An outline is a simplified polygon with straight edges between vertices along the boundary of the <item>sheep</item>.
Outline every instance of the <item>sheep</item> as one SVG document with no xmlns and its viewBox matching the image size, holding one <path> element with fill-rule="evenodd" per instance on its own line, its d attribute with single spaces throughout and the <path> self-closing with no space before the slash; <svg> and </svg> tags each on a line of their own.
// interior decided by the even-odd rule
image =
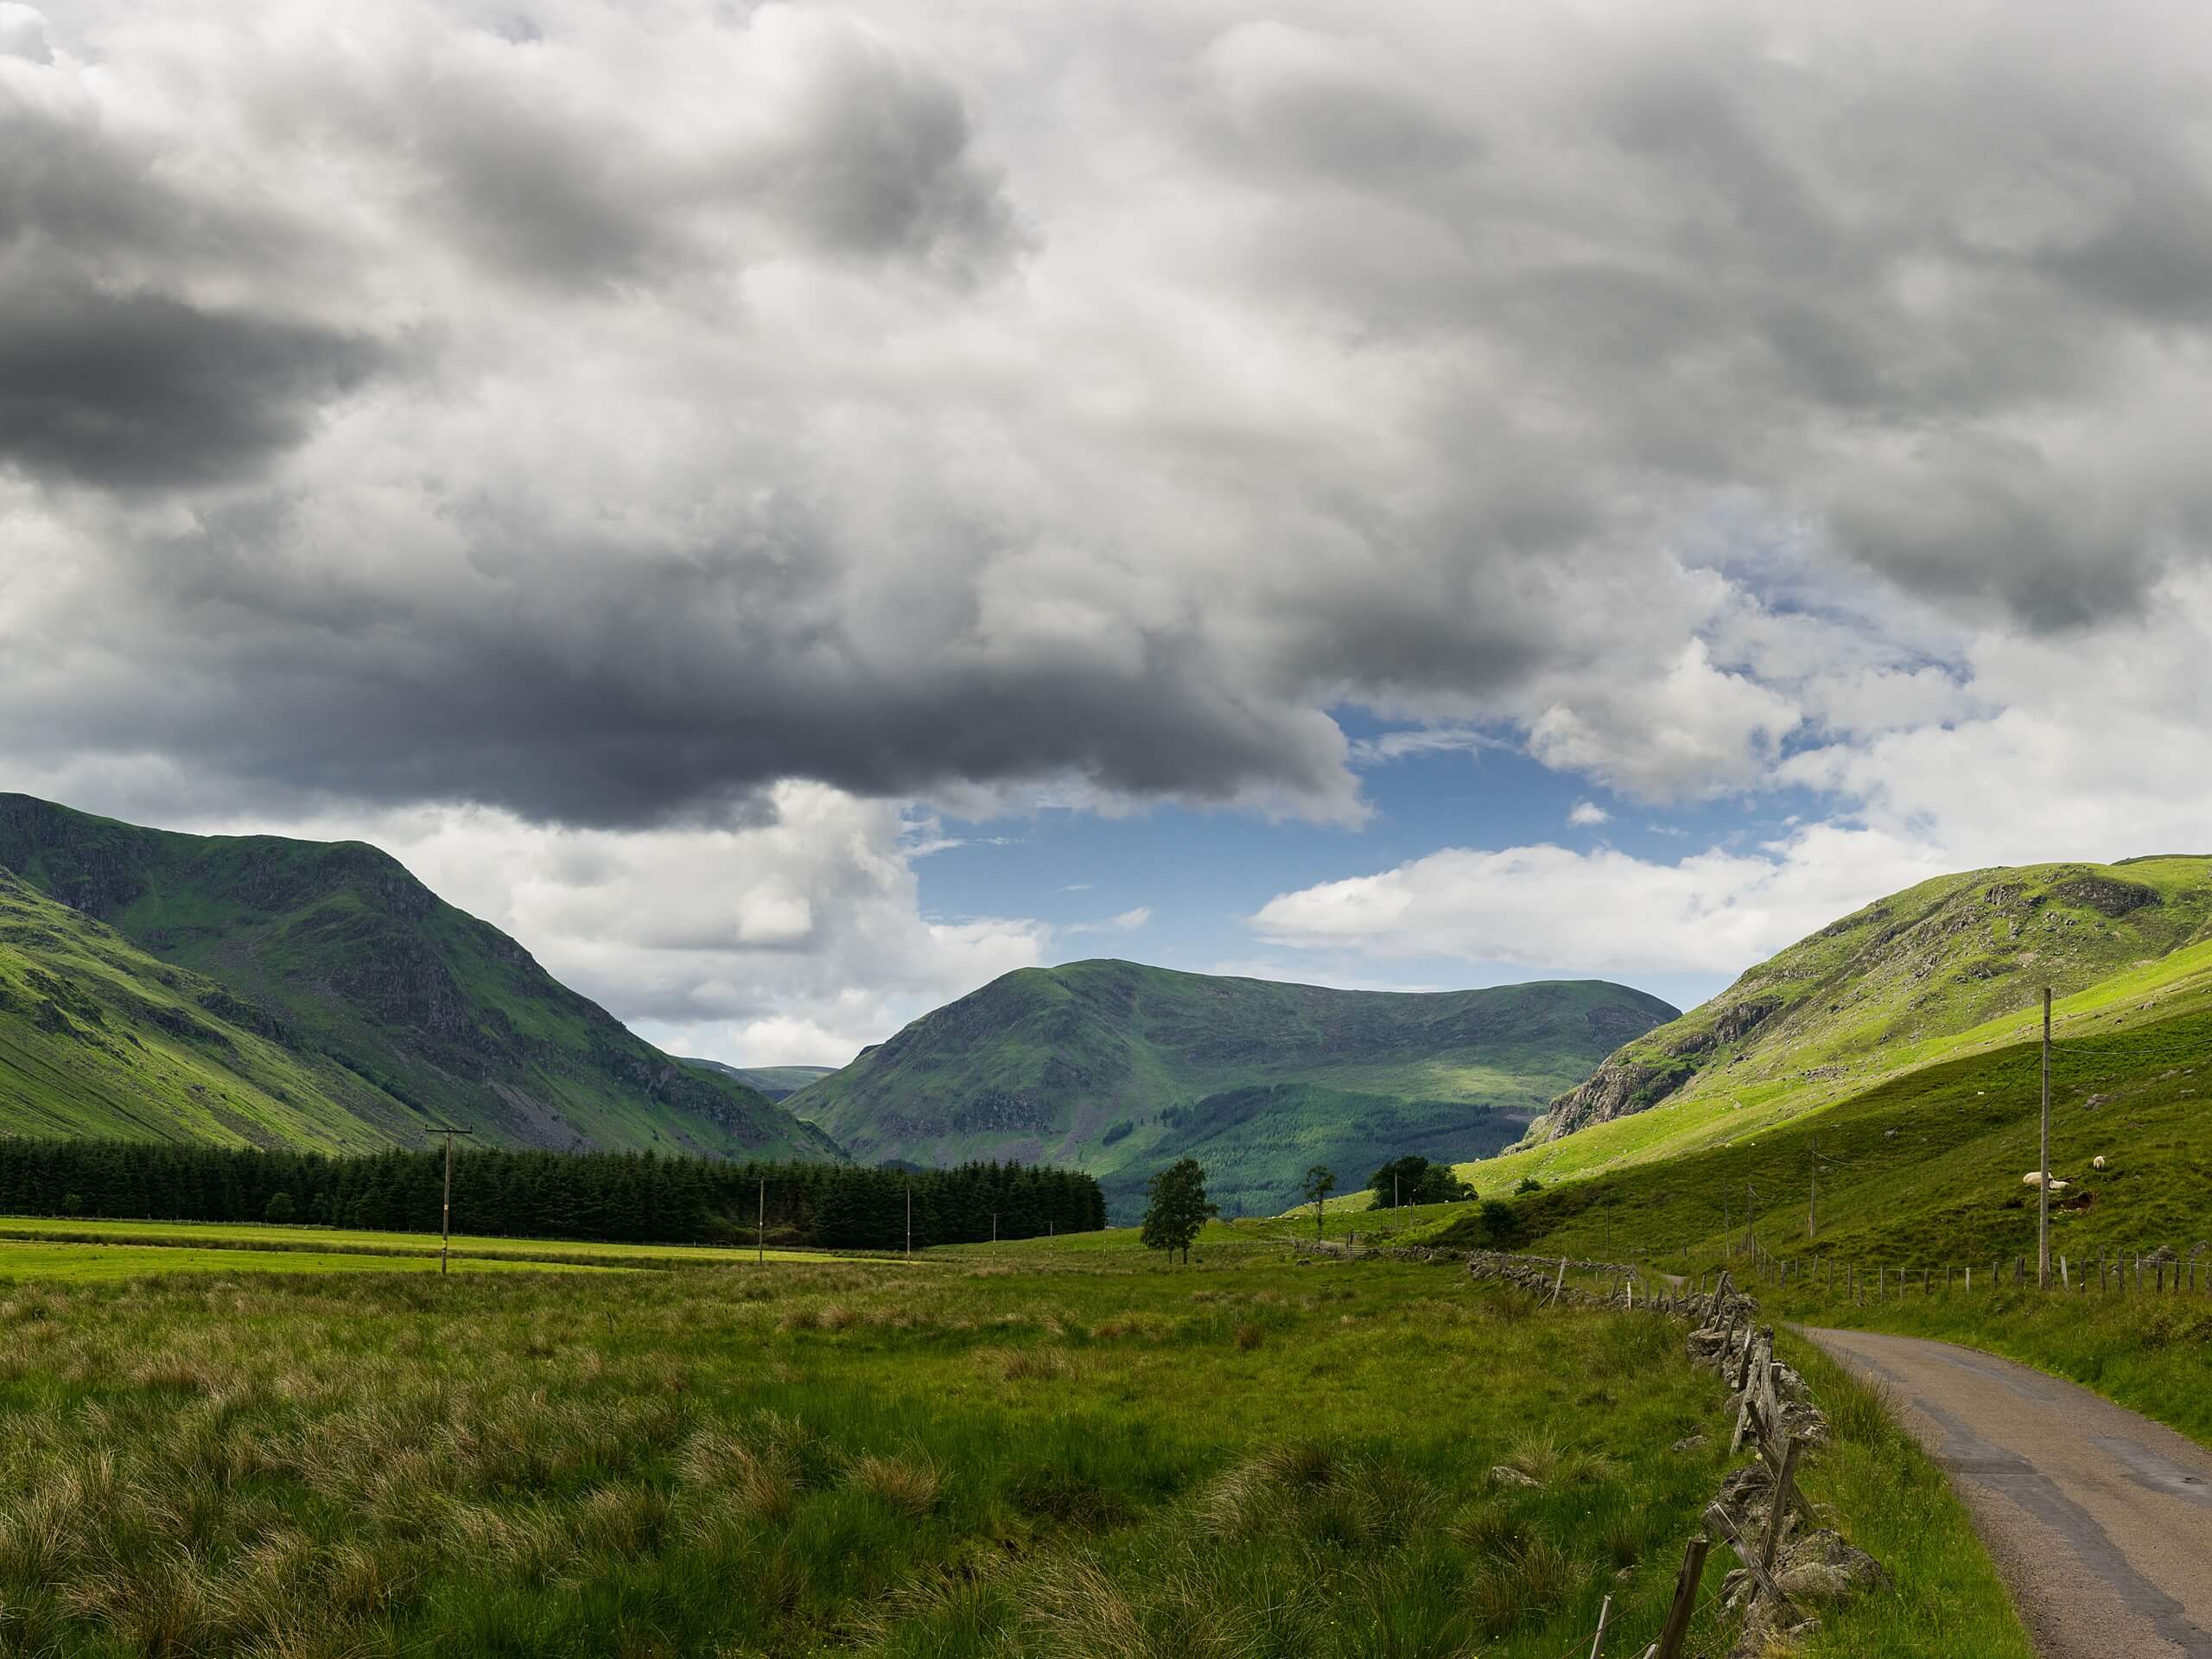
<svg viewBox="0 0 2212 1659">
<path fill-rule="evenodd" d="M 2104 1155 L 2100 1154 L 2093 1158 L 2092 1166 L 2094 1170 L 2103 1171 L 2107 1166 L 2107 1160 Z"/>
<path fill-rule="evenodd" d="M 2041 1171 L 2030 1171 L 2022 1179 L 2022 1184 L 2030 1187 L 2041 1186 L 2044 1179 Z M 2059 1179 L 2052 1178 L 2049 1190 L 2055 1192 L 2065 1190 L 2069 1183 Z"/>
</svg>

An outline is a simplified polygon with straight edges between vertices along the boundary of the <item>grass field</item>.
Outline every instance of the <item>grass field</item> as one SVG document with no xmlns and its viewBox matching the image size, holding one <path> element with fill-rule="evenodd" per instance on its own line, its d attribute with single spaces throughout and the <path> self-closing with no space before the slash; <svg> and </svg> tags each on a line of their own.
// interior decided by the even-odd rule
<svg viewBox="0 0 2212 1659">
<path fill-rule="evenodd" d="M 0 1280 L 71 1283 L 115 1281 L 175 1274 L 307 1274 L 437 1271 L 436 1255 L 402 1257 L 362 1253 L 200 1249 L 85 1242 L 67 1243 L 10 1238 L 0 1239 Z M 615 1270 L 583 1262 L 552 1263 L 495 1259 L 455 1258 L 451 1266 L 455 1273 L 512 1272 L 531 1269 L 558 1273 L 600 1273 Z"/>
<path fill-rule="evenodd" d="M 927 1262 L 790 1263 L 766 1275 L 699 1270 L 554 1276 L 518 1269 L 442 1281 L 375 1258 L 332 1257 L 344 1271 L 14 1286 L 0 1300 L 0 1630 L 12 1650 L 66 1654 L 954 1656 L 1360 1656 L 1363 1659 L 1553 1659 L 1586 1636 L 1610 1592 L 1624 1651 L 1656 1630 L 1682 1543 L 1725 1466 L 1718 1449 L 1668 1449 L 1719 1421 L 1719 1385 L 1682 1363 L 1679 1326 L 1646 1316 L 1553 1312 L 1446 1269 L 1393 1263 L 1293 1267 L 1274 1245 L 1228 1230 L 1192 1269 L 1090 1240 Z M 1980 1554 L 1943 1529 L 1963 1522 L 1935 1503 L 1923 1529 L 1950 1564 L 1832 1618 L 1817 1653 L 2017 1653 Z M 1876 1453 L 1855 1465 L 1838 1452 L 1840 1511 L 1891 1500 Z M 1718 1656 L 1730 1637 L 1708 1608 L 1692 1651 Z M 1494 1484 L 1501 1463 L 1541 1479 L 1537 1490 Z M 288 1258 L 230 1251 L 223 1267 Z M 159 1247 L 87 1247 L 135 1259 Z"/>
<path fill-rule="evenodd" d="M 0 1239 L 38 1239 L 59 1243 L 101 1243 L 136 1246 L 181 1246 L 214 1255 L 228 1251 L 310 1252 L 321 1255 L 437 1256 L 441 1242 L 433 1235 L 309 1226 L 0 1217 Z M 644 1267 L 728 1265 L 754 1262 L 753 1249 L 529 1239 L 455 1235 L 451 1243 L 454 1259 Z M 816 1262 L 839 1258 L 818 1252 L 771 1249 L 765 1253 L 770 1262 Z"/>
</svg>

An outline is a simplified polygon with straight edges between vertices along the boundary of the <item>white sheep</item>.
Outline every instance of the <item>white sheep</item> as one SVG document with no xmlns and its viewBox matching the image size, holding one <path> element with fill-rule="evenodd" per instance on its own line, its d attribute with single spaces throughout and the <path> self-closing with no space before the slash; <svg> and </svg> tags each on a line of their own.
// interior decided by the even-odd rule
<svg viewBox="0 0 2212 1659">
<path fill-rule="evenodd" d="M 2030 1171 L 2022 1179 L 2022 1185 L 2032 1187 L 2040 1186 L 2044 1180 L 2040 1171 Z M 2069 1183 L 2054 1177 L 2050 1185 L 2050 1190 L 2054 1192 L 2065 1190 Z"/>
<path fill-rule="evenodd" d="M 2092 1162 L 2093 1168 L 2101 1171 L 2107 1167 L 2107 1160 L 2104 1155 L 2100 1154 L 2093 1158 Z"/>
</svg>

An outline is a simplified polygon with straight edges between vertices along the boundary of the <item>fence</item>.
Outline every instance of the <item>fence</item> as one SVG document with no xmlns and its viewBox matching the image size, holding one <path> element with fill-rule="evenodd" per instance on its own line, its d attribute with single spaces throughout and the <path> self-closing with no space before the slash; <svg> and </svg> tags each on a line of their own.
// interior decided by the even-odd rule
<svg viewBox="0 0 2212 1659">
<path fill-rule="evenodd" d="M 2141 1296 L 2212 1294 L 2212 1263 L 2201 1264 L 2202 1244 L 2184 1257 L 2164 1247 L 2148 1252 L 2103 1252 L 2075 1261 L 2064 1253 L 2053 1256 L 2048 1287 L 2032 1261 L 2025 1255 L 1965 1264 L 1897 1266 L 1839 1260 L 1836 1256 L 1782 1257 L 1758 1249 L 1745 1258 L 1755 1280 L 1783 1290 L 1841 1298 L 1856 1305 L 1903 1298 L 1995 1289 L 2008 1284 L 2016 1288 L 2043 1288 L 2053 1294 Z"/>
<path fill-rule="evenodd" d="M 1762 1646 L 1766 1633 L 1796 1630 L 1808 1618 L 1789 1590 L 1792 1578 L 1810 1574 L 1827 1590 L 1838 1580 L 1857 1589 L 1887 1581 L 1878 1566 L 1834 1533 L 1821 1530 L 1796 1479 L 1801 1457 L 1827 1440 L 1827 1426 L 1800 1376 L 1775 1357 L 1773 1327 L 1759 1325 L 1758 1304 L 1736 1287 L 1728 1272 L 1655 1281 L 1639 1265 L 1475 1251 L 1463 1254 L 1471 1277 L 1510 1284 L 1554 1304 L 1636 1308 L 1688 1319 L 1688 1346 L 1694 1363 L 1712 1366 L 1729 1386 L 1733 1420 L 1730 1459 L 1750 1444 L 1759 1459 L 1731 1473 L 1701 1516 L 1706 1529 L 1688 1540 L 1664 1626 L 1641 1659 L 1677 1659 L 1696 1614 L 1718 1602 L 1725 1612 L 1745 1608 L 1747 1618 L 1740 1651 Z M 1716 1596 L 1700 1593 L 1707 1555 L 1717 1536 L 1741 1562 Z M 1590 1659 L 1602 1659 L 1611 1607 L 1608 1597 L 1587 1651 Z M 1573 1274 L 1597 1281 L 1592 1288 L 1568 1282 Z"/>
</svg>

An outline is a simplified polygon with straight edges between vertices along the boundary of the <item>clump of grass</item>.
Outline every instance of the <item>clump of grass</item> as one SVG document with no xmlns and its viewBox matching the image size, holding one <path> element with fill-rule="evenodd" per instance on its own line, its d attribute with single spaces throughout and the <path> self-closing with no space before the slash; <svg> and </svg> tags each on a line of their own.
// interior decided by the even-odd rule
<svg viewBox="0 0 2212 1659">
<path fill-rule="evenodd" d="M 1015 1349 L 991 1348 L 978 1351 L 975 1361 L 980 1368 L 1007 1382 L 1069 1380 L 1077 1375 L 1079 1368 L 1074 1355 L 1058 1346 Z"/>
<path fill-rule="evenodd" d="M 1006 1499 L 1021 1514 L 1086 1529 L 1097 1529 L 1119 1524 L 1129 1518 L 1128 1505 L 1090 1475 L 1063 1465 L 1038 1465 L 1015 1473 L 1002 1488 Z"/>
<path fill-rule="evenodd" d="M 1263 1328 L 1257 1323 L 1248 1321 L 1238 1325 L 1234 1334 L 1235 1345 L 1241 1351 L 1249 1351 L 1260 1346 L 1264 1338 Z"/>
<path fill-rule="evenodd" d="M 850 1483 L 899 1513 L 915 1519 L 928 1513 L 937 1505 L 944 1484 L 943 1473 L 925 1457 L 868 1454 L 855 1459 L 849 1473 Z"/>
<path fill-rule="evenodd" d="M 1503 1554 L 1524 1542 L 1528 1535 L 1526 1524 L 1512 1506 L 1501 1497 L 1488 1497 L 1464 1505 L 1449 1525 L 1449 1535 L 1471 1554 L 1478 1557 Z"/>
<path fill-rule="evenodd" d="M 625 1558 L 642 1556 L 656 1547 L 668 1517 L 668 1500 L 662 1491 L 640 1483 L 620 1482 L 591 1491 L 578 1507 L 574 1523 L 579 1541 L 586 1549 Z"/>
<path fill-rule="evenodd" d="M 1478 1624 L 1490 1635 L 1499 1636 L 1522 1621 L 1550 1613 L 1562 1605 L 1579 1586 L 1586 1571 L 1554 1540 L 1537 1535 L 1522 1540 L 1494 1557 L 1475 1574 L 1471 1591 L 1471 1610 Z"/>
<path fill-rule="evenodd" d="M 1515 1440 L 1504 1461 L 1505 1465 L 1543 1486 L 1552 1485 L 1560 1474 L 1566 1456 L 1555 1434 L 1547 1428 L 1527 1431 Z"/>
<path fill-rule="evenodd" d="M 778 1521 L 787 1518 L 797 1501 L 800 1484 L 800 1461 L 791 1443 L 796 1436 L 791 1427 L 777 1422 L 764 1433 L 747 1440 L 718 1425 L 700 1429 L 686 1442 L 676 1462 L 680 1478 L 710 1495 L 718 1516 Z"/>
</svg>

